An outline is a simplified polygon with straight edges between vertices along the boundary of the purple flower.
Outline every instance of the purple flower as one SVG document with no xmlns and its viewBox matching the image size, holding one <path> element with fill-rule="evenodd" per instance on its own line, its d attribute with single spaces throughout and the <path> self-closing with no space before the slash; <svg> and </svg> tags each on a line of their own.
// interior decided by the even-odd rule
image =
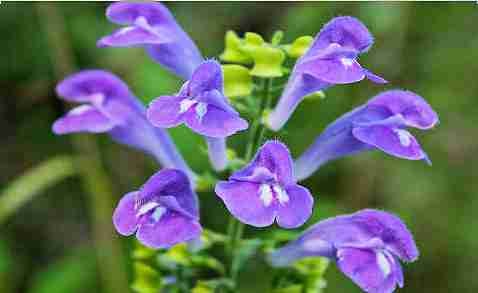
<svg viewBox="0 0 478 293">
<path fill-rule="evenodd" d="M 311 46 L 307 51 L 296 63 L 287 85 L 274 111 L 270 113 L 267 123 L 272 130 L 280 130 L 290 117 L 295 109 L 305 96 L 315 92 L 337 84 L 346 84 L 360 81 L 365 78 L 377 83 L 387 83 L 384 79 L 372 73 L 360 65 L 357 60 L 359 55 L 367 51 L 373 45 L 373 38 L 366 26 L 356 19 L 352 17 L 336 17 L 326 24 L 318 34 Z"/>
<path fill-rule="evenodd" d="M 307 189 L 299 185 L 294 181 L 292 171 L 292 161 L 289 151 L 285 145 L 277 141 L 267 141 L 260 149 L 251 163 L 233 174 L 228 181 L 221 181 L 216 185 L 215 192 L 224 202 L 228 210 L 240 221 L 256 227 L 263 227 L 271 225 L 277 220 L 278 225 L 285 228 L 294 228 L 302 225 L 311 215 L 313 204 L 313 198 Z"/>
<path fill-rule="evenodd" d="M 244 119 L 240 118 L 238 112 L 228 103 L 223 91 L 223 75 L 221 67 L 219 63 L 210 59 L 201 64 L 194 72 L 190 80 L 185 83 L 177 95 L 171 96 L 162 96 L 154 100 L 149 106 L 147 113 L 147 117 L 152 124 L 158 127 L 173 127 L 183 123 L 196 132 L 207 137 L 211 160 L 215 168 L 219 170 L 223 169 L 226 163 L 225 158 L 225 143 L 224 138 L 247 128 L 249 124 Z"/>
<path fill-rule="evenodd" d="M 154 248 L 167 248 L 179 243 L 188 241 L 199 237 L 202 229 L 199 223 L 199 217 L 197 197 L 192 190 L 188 179 L 184 173 L 178 170 L 172 169 L 163 169 L 155 174 L 143 185 L 139 191 L 130 192 L 123 196 L 115 210 L 113 216 L 113 222 L 117 231 L 122 235 L 127 236 L 131 235 L 135 233 L 138 240 L 145 245 Z"/>
<path fill-rule="evenodd" d="M 85 70 L 68 77 L 58 84 L 56 90 L 58 95 L 68 101 L 83 104 L 70 111 L 64 116 L 56 121 L 52 126 L 54 134 L 64 134 L 80 132 L 101 133 L 107 133 L 116 141 L 144 151 L 153 155 L 163 167 L 172 167 L 180 169 L 187 173 L 192 180 L 195 175 L 189 168 L 177 150 L 167 131 L 152 126 L 147 120 L 145 114 L 145 108 L 130 91 L 125 83 L 111 73 L 100 70 Z"/>
<path fill-rule="evenodd" d="M 165 6 L 159 3 L 154 2 L 148 3 L 136 3 L 120 2 L 111 4 L 108 8 L 106 14 L 109 20 L 114 23 L 126 26 L 103 38 L 98 41 L 98 47 L 132 47 L 139 46 L 144 47 L 150 56 L 156 61 L 166 68 L 184 79 L 188 79 L 191 75 L 193 71 L 203 60 L 201 54 L 194 43 L 176 22 L 173 16 Z"/>
<path fill-rule="evenodd" d="M 409 91 L 395 90 L 383 92 L 371 99 L 365 104 L 345 114 L 329 125 L 310 147 L 294 162 L 294 173 L 298 181 L 307 178 L 326 162 L 344 156 L 370 150 L 379 149 L 390 155 L 411 160 L 424 160 L 430 163 L 428 157 L 412 134 L 407 131 L 406 127 L 411 127 L 425 130 L 434 127 L 438 122 L 438 117 L 429 104 L 421 97 Z"/>
<path fill-rule="evenodd" d="M 363 290 L 370 293 L 388 293 L 393 292 L 397 285 L 403 288 L 403 272 L 399 261 L 412 262 L 418 258 L 419 253 L 412 236 L 402 221 L 397 217 L 387 212 L 367 209 L 356 213 L 323 220 L 305 231 L 298 239 L 291 242 L 284 247 L 277 250 L 270 255 L 270 261 L 273 266 L 285 266 L 301 258 L 316 256 L 326 257 L 336 261 L 339 269 Z"/>
</svg>

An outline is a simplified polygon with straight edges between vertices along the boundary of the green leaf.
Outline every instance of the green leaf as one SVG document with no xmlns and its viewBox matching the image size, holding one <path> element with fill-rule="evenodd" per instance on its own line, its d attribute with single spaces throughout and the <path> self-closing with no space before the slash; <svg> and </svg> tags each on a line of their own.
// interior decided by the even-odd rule
<svg viewBox="0 0 478 293">
<path fill-rule="evenodd" d="M 294 58 L 298 58 L 302 56 L 308 49 L 312 43 L 313 41 L 313 37 L 309 36 L 302 36 L 298 38 L 297 38 L 292 44 L 284 46 L 284 48 L 286 52 L 290 57 Z"/>
<path fill-rule="evenodd" d="M 249 69 L 243 66 L 239 65 L 223 65 L 224 79 L 224 88 L 225 94 L 228 98 L 232 98 L 237 97 L 246 96 L 250 95 L 253 89 L 253 82 L 251 74 L 249 73 Z"/>
<path fill-rule="evenodd" d="M 93 250 L 78 250 L 60 260 L 55 263 L 49 265 L 43 270 L 36 274 L 33 278 L 32 284 L 27 292 L 30 293 L 70 293 L 97 292 L 97 287 L 96 280 L 97 276 L 95 255 Z"/>
<path fill-rule="evenodd" d="M 8 185 L 4 187 L 0 195 L 0 224 L 4 221 L 17 210 L 30 200 L 41 193 L 48 188 L 67 178 L 76 174 L 72 157 L 64 155 L 51 158 L 28 170 L 23 174 L 15 179 Z"/>
</svg>

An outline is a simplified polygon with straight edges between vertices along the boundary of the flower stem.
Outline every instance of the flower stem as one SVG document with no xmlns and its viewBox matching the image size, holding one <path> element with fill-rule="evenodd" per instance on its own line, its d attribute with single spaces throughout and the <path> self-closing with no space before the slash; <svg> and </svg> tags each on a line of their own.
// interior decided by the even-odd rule
<svg viewBox="0 0 478 293">
<path fill-rule="evenodd" d="M 243 160 L 247 163 L 251 160 L 253 155 L 261 145 L 267 129 L 262 122 L 262 118 L 265 110 L 270 108 L 272 100 L 272 79 L 268 78 L 262 80 L 262 84 L 260 88 L 261 103 L 250 129 L 248 143 L 246 147 L 246 152 Z M 245 225 L 237 220 L 231 215 L 228 228 L 229 242 L 228 249 L 231 256 L 231 268 L 235 261 L 237 247 L 241 240 L 244 231 Z M 234 284 L 236 283 L 237 276 L 231 271 L 231 278 Z"/>
</svg>

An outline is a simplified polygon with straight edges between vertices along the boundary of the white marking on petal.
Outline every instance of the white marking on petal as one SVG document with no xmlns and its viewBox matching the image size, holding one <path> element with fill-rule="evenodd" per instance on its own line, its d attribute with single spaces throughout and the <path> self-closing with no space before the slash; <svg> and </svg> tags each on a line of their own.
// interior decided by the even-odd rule
<svg viewBox="0 0 478 293">
<path fill-rule="evenodd" d="M 180 109 L 179 113 L 183 113 L 190 109 L 191 107 L 197 103 L 195 100 L 189 99 L 185 99 L 180 102 Z"/>
<path fill-rule="evenodd" d="M 126 27 L 124 28 L 119 30 L 116 34 L 118 36 L 123 35 L 134 29 L 134 27 Z"/>
<path fill-rule="evenodd" d="M 287 193 L 282 187 L 278 185 L 274 185 L 273 188 L 273 189 L 276 194 L 278 200 L 280 204 L 284 204 L 288 202 L 289 201 L 289 197 Z"/>
<path fill-rule="evenodd" d="M 168 210 L 164 207 L 160 207 L 162 206 L 158 207 L 154 211 L 151 216 L 155 222 L 158 222 L 166 212 Z"/>
<path fill-rule="evenodd" d="M 349 67 L 353 65 L 354 60 L 349 58 L 341 58 L 340 60 L 342 64 L 346 67 Z"/>
<path fill-rule="evenodd" d="M 100 107 L 103 103 L 105 99 L 105 97 L 103 93 L 97 93 L 89 95 L 89 99 L 92 104 L 98 107 Z"/>
<path fill-rule="evenodd" d="M 328 247 L 329 245 L 329 243 L 321 239 L 315 238 L 316 239 L 312 239 L 304 241 L 302 245 L 303 249 L 307 251 L 313 252 L 317 251 L 321 251 L 324 247 Z"/>
<path fill-rule="evenodd" d="M 376 255 L 377 259 L 377 263 L 380 269 L 386 278 L 391 272 L 391 266 L 386 256 L 381 252 L 377 252 Z"/>
<path fill-rule="evenodd" d="M 80 115 L 92 109 L 93 108 L 89 105 L 81 105 L 73 109 L 69 112 L 69 114 L 74 115 Z"/>
<path fill-rule="evenodd" d="M 207 112 L 207 103 L 201 102 L 199 102 L 196 107 L 195 110 L 198 117 L 199 121 L 203 121 L 202 120 L 204 116 Z"/>
<path fill-rule="evenodd" d="M 138 211 L 137 214 L 138 217 L 143 215 L 155 208 L 159 206 L 159 204 L 151 201 L 141 206 Z"/>
<path fill-rule="evenodd" d="M 259 196 L 262 201 L 267 208 L 272 202 L 273 200 L 273 194 L 271 186 L 267 184 L 261 184 L 259 190 Z"/>
<path fill-rule="evenodd" d="M 409 133 L 407 131 L 400 129 L 394 129 L 393 131 L 397 134 L 401 145 L 405 147 L 406 147 L 410 146 L 411 142 L 411 138 Z"/>
</svg>

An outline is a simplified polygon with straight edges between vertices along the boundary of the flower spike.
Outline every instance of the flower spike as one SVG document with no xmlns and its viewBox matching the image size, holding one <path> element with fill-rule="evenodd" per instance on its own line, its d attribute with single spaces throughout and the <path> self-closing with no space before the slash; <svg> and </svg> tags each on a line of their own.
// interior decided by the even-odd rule
<svg viewBox="0 0 478 293">
<path fill-rule="evenodd" d="M 297 60 L 287 85 L 275 109 L 268 117 L 267 123 L 270 128 L 277 131 L 282 128 L 292 114 L 295 109 L 305 96 L 337 84 L 346 84 L 360 81 L 365 78 L 377 83 L 387 83 L 384 79 L 372 73 L 360 65 L 357 60 L 359 55 L 366 52 L 373 45 L 373 38 L 366 26 L 356 19 L 352 17 L 336 17 L 326 24 L 318 34 L 310 47 L 304 55 Z"/>
<path fill-rule="evenodd" d="M 302 258 L 319 256 L 328 258 L 336 262 L 340 270 L 364 291 L 370 293 L 392 293 L 397 286 L 403 287 L 404 280 L 400 260 L 407 262 L 414 262 L 418 257 L 419 253 L 411 234 L 403 222 L 396 216 L 383 211 L 367 209 L 352 214 L 340 216 L 321 221 L 305 231 L 299 238 L 289 243 L 271 254 L 269 260 L 272 265 L 278 267 L 286 266 L 293 262 Z"/>
<path fill-rule="evenodd" d="M 190 38 L 177 23 L 168 9 L 160 3 L 155 2 L 147 3 L 140 3 L 118 2 L 110 5 L 107 9 L 106 15 L 111 22 L 126 26 L 111 34 L 100 39 L 97 44 L 100 47 L 144 47 L 148 53 L 153 59 L 172 72 L 185 79 L 189 79 L 195 68 L 203 61 L 203 57 L 194 43 Z"/>
<path fill-rule="evenodd" d="M 407 127 L 422 129 L 430 129 L 438 123 L 438 115 L 423 98 L 410 91 L 396 90 L 392 90 L 383 92 L 371 99 L 365 104 L 345 114 L 329 125 L 310 147 L 294 162 L 294 171 L 297 180 L 302 180 L 308 177 L 322 165 L 331 160 L 369 150 L 379 149 L 390 155 L 409 160 L 424 160 L 430 164 L 429 158 L 413 135 L 406 130 Z"/>
</svg>

